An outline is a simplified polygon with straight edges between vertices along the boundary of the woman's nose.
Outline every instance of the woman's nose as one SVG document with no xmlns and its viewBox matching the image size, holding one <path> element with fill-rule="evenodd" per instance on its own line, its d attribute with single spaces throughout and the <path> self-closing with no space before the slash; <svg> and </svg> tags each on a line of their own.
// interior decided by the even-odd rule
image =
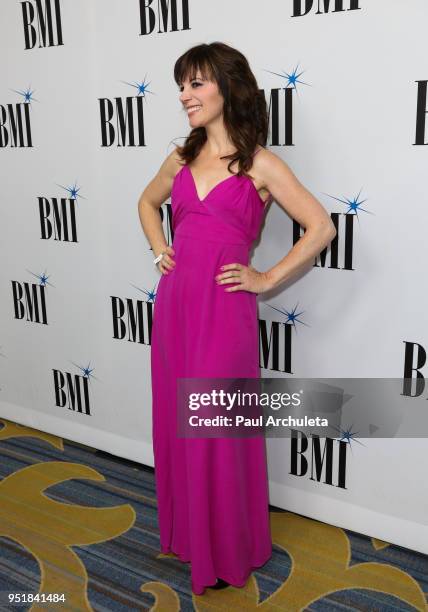
<svg viewBox="0 0 428 612">
<path fill-rule="evenodd" d="M 189 92 L 184 88 L 182 92 L 180 94 L 180 101 L 184 103 L 185 101 L 189 99 Z"/>
</svg>

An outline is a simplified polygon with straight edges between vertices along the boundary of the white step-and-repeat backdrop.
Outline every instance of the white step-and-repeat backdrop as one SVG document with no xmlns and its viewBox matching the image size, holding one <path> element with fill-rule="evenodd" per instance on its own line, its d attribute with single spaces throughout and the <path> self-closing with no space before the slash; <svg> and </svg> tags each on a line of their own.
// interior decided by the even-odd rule
<svg viewBox="0 0 428 612">
<path fill-rule="evenodd" d="M 0 86 L 1 224 L 0 315 L 0 416 L 153 466 L 151 434 L 150 338 L 159 275 L 138 218 L 137 204 L 140 194 L 175 144 L 181 144 L 190 130 L 173 77 L 174 62 L 185 50 L 196 44 L 221 40 L 246 54 L 270 108 L 269 149 L 286 161 L 300 180 L 326 207 L 339 231 L 330 248 L 293 282 L 258 298 L 261 342 L 261 377 L 419 378 L 420 396 L 428 398 L 424 383 L 428 342 L 426 274 L 428 213 L 425 180 L 428 153 L 426 28 L 428 7 L 424 0 L 415 0 L 405 5 L 397 0 L 273 0 L 269 2 L 104 0 L 3 0 L 0 10 L 1 79 Z M 331 464 L 302 445 L 294 458 L 289 438 L 268 439 L 271 504 L 428 553 L 428 505 L 425 437 L 356 439 L 350 437 L 341 479 L 337 444 Z M 255 246 L 252 263 L 259 270 L 268 269 L 286 254 L 303 230 L 274 202 L 268 209 L 260 241 Z M 172 242 L 170 201 L 161 208 L 166 236 Z M 412 411 L 414 398 L 407 394 L 407 410 Z"/>
</svg>

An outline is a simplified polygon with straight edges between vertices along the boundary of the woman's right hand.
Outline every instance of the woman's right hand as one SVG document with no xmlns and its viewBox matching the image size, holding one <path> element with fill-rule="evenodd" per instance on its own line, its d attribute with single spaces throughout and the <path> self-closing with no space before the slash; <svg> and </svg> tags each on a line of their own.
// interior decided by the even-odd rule
<svg viewBox="0 0 428 612">
<path fill-rule="evenodd" d="M 163 249 L 164 254 L 161 260 L 156 264 L 158 268 L 162 274 L 166 274 L 174 268 L 176 264 L 172 257 L 176 254 L 171 246 L 168 246 Z"/>
</svg>

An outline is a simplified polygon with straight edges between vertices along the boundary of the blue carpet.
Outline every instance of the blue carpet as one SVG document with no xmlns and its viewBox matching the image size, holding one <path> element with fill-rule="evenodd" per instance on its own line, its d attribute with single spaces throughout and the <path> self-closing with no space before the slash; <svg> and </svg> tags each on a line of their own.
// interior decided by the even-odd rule
<svg viewBox="0 0 428 612">
<path fill-rule="evenodd" d="M 369 611 L 416 610 L 427 611 L 428 575 L 428 556 L 272 507 L 271 520 L 274 549 L 271 561 L 253 574 L 243 589 L 228 588 L 221 591 L 207 590 L 204 596 L 194 596 L 191 591 L 189 566 L 172 556 L 160 554 L 155 489 L 152 469 L 0 418 L 0 610 L 36 610 L 36 604 L 26 603 L 11 606 L 7 601 L 6 593 L 64 593 L 65 600 L 52 605 L 50 609 L 111 611 L 154 610 L 161 612 L 226 609 L 231 610 L 289 611 L 307 610 L 319 612 L 358 610 Z"/>
</svg>

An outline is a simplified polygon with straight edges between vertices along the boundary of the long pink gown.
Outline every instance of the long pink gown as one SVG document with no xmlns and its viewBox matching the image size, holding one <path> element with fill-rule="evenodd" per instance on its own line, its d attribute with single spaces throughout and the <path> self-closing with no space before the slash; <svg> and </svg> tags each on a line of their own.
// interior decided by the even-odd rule
<svg viewBox="0 0 428 612">
<path fill-rule="evenodd" d="M 156 296 L 152 327 L 151 359 L 153 444 L 161 552 L 173 552 L 183 561 L 191 561 L 192 592 L 200 594 L 219 577 L 237 587 L 245 584 L 252 570 L 265 564 L 273 552 L 269 525 L 267 468 L 264 436 L 245 438 L 177 438 L 176 393 L 177 377 L 233 377 L 260 378 L 256 294 L 248 291 L 225 292 L 233 284 L 218 285 L 215 278 L 223 264 L 239 262 L 248 266 L 250 246 L 258 236 L 264 212 L 264 204 L 251 179 L 232 175 L 219 183 L 201 201 L 189 166 L 184 165 L 175 177 L 171 194 L 173 241 L 175 268 L 160 279 Z"/>
</svg>

